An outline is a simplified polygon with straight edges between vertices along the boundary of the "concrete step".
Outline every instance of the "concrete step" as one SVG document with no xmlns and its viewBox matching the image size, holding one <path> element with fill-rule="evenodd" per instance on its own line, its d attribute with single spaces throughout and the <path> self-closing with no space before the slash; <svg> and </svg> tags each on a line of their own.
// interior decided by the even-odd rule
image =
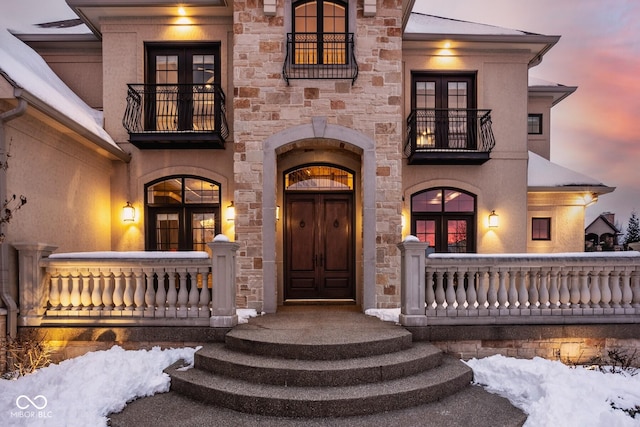
<svg viewBox="0 0 640 427">
<path fill-rule="evenodd" d="M 414 343 L 413 347 L 393 353 L 339 360 L 296 360 L 261 356 L 232 350 L 221 344 L 208 344 L 196 353 L 194 364 L 197 369 L 215 374 L 262 384 L 269 384 L 293 387 L 302 387 L 327 386 L 331 387 L 364 384 L 385 381 L 412 375 L 437 367 L 442 361 L 442 352 L 430 343 Z"/>
<path fill-rule="evenodd" d="M 256 319 L 251 323 L 237 326 L 226 335 L 225 340 L 227 348 L 240 352 L 279 358 L 311 360 L 334 360 L 354 358 L 391 353 L 407 349 L 412 346 L 412 334 L 403 328 L 374 319 L 370 320 L 360 314 L 363 318 L 358 324 L 319 322 L 303 325 L 301 321 L 293 322 L 294 327 L 288 328 L 284 322 L 274 324 L 261 318 Z"/>
<path fill-rule="evenodd" d="M 443 356 L 442 364 L 438 367 L 405 377 L 376 383 L 331 387 L 286 387 L 268 384 L 258 384 L 194 369 L 183 371 L 177 370 L 178 365 L 174 365 L 166 370 L 172 377 L 171 389 L 188 397 L 212 404 L 247 413 L 283 417 L 301 417 L 305 418 L 354 416 L 401 409 L 432 402 L 455 393 L 469 386 L 472 379 L 472 370 L 462 362 L 447 356 Z"/>
</svg>

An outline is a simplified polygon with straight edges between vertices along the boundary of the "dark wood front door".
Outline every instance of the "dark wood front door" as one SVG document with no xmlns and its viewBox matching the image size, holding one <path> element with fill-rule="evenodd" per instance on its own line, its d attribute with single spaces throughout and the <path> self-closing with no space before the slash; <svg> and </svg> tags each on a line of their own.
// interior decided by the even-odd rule
<svg viewBox="0 0 640 427">
<path fill-rule="evenodd" d="M 352 194 L 310 193 L 286 194 L 286 214 L 285 235 L 286 246 L 285 285 L 285 299 L 355 299 L 353 273 L 354 267 L 353 201 Z"/>
</svg>

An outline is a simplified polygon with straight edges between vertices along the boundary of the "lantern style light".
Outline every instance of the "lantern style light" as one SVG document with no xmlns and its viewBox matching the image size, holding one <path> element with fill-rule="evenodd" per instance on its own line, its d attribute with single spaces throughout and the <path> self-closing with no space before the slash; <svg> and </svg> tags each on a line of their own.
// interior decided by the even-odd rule
<svg viewBox="0 0 640 427">
<path fill-rule="evenodd" d="M 493 209 L 489 215 L 489 227 L 493 228 L 497 228 L 499 225 L 499 217 Z"/>
<path fill-rule="evenodd" d="M 235 217 L 235 208 L 234 203 L 232 200 L 228 206 L 227 205 L 226 211 L 226 215 L 227 221 L 234 221 Z"/>
<path fill-rule="evenodd" d="M 131 222 L 135 221 L 135 209 L 129 201 L 127 201 L 125 206 L 123 208 L 123 221 L 127 222 Z"/>
</svg>

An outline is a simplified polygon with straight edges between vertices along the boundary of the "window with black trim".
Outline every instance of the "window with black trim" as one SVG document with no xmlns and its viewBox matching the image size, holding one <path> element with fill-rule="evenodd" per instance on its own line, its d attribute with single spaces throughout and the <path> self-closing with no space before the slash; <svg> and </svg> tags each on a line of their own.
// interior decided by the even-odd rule
<svg viewBox="0 0 640 427">
<path fill-rule="evenodd" d="M 347 64 L 347 42 L 346 35 L 348 31 L 348 3 L 337 0 L 304 0 L 293 3 L 293 31 L 295 35 L 294 48 L 294 64 Z"/>
<path fill-rule="evenodd" d="M 221 186 L 216 182 L 195 176 L 172 176 L 153 181 L 145 186 L 146 198 L 145 204 L 147 217 L 147 223 L 146 244 L 147 250 L 172 251 L 193 250 L 210 252 L 207 243 L 213 241 L 213 237 L 220 233 L 220 196 Z"/>
<path fill-rule="evenodd" d="M 528 120 L 527 124 L 528 134 L 533 135 L 537 135 L 542 134 L 543 129 L 542 126 L 542 120 L 543 114 L 528 114 Z"/>
<path fill-rule="evenodd" d="M 429 243 L 429 251 L 449 253 L 467 253 L 476 251 L 475 233 L 476 215 L 476 198 L 473 194 L 454 188 L 433 188 L 411 195 L 411 233 L 417 237 L 420 241 Z"/>
<path fill-rule="evenodd" d="M 551 240 L 551 218 L 547 217 L 539 217 L 535 218 L 532 218 L 532 240 Z"/>
</svg>

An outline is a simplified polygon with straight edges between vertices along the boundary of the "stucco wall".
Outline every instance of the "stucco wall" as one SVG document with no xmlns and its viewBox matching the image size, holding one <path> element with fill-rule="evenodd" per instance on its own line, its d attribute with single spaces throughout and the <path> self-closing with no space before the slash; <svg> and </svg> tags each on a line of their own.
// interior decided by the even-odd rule
<svg viewBox="0 0 640 427">
<path fill-rule="evenodd" d="M 233 129 L 233 85 L 231 80 L 232 64 L 230 56 L 232 35 L 231 18 L 213 18 L 193 18 L 190 25 L 177 25 L 174 19 L 149 18 L 145 19 L 108 19 L 101 26 L 103 40 L 105 128 L 124 150 L 132 154 L 131 163 L 117 165 L 113 181 L 112 204 L 113 227 L 112 244 L 113 250 L 143 250 L 145 246 L 144 185 L 155 179 L 171 175 L 197 175 L 220 183 L 222 192 L 222 232 L 234 240 L 233 222 L 226 221 L 225 208 L 233 198 L 234 187 L 233 172 L 233 133 L 227 138 L 225 150 L 192 150 L 186 149 L 174 150 L 140 150 L 128 142 L 129 135 L 121 124 L 126 105 L 127 83 L 143 83 L 145 79 L 145 42 L 184 42 L 203 41 L 220 43 L 221 76 L 220 83 L 226 96 L 227 118 L 229 125 Z M 136 208 L 136 220 L 133 224 L 121 222 L 122 207 L 128 199 Z"/>
<path fill-rule="evenodd" d="M 529 103 L 528 114 L 542 114 L 542 134 L 539 135 L 533 134 L 528 135 L 528 144 L 529 150 L 549 160 L 550 158 L 550 130 L 551 122 L 550 117 L 551 111 L 552 97 L 543 97 L 538 96 L 529 98 Z"/>
<path fill-rule="evenodd" d="M 585 213 L 584 200 L 581 194 L 566 192 L 568 193 L 528 193 L 529 204 L 526 229 L 528 242 L 527 247 L 527 252 L 536 253 L 584 252 L 584 217 Z M 551 217 L 551 240 L 532 241 L 531 236 L 531 223 L 533 217 Z"/>
<path fill-rule="evenodd" d="M 477 249 L 478 253 L 525 252 L 527 243 L 525 234 L 527 205 L 527 137 L 526 133 L 528 57 L 521 54 L 488 52 L 464 52 L 444 57 L 438 49 L 412 49 L 403 51 L 404 67 L 404 117 L 408 116 L 411 109 L 411 71 L 456 71 L 477 72 L 477 108 L 491 110 L 492 126 L 496 142 L 489 161 L 482 165 L 447 166 L 441 165 L 403 165 L 403 178 L 404 211 L 406 219 L 410 217 L 410 202 L 411 194 L 431 187 L 446 186 L 459 188 L 477 195 Z M 500 218 L 500 226 L 496 229 L 488 229 L 488 215 L 494 209 Z M 407 223 L 403 234 L 411 232 Z"/>
</svg>

